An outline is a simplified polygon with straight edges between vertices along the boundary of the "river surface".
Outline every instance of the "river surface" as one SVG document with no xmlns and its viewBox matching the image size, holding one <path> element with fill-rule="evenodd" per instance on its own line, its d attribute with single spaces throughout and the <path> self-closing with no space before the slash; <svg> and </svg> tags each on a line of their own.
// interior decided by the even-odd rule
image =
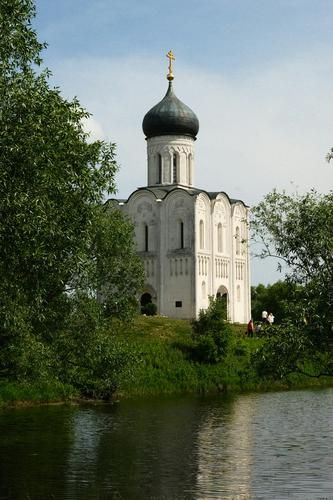
<svg viewBox="0 0 333 500">
<path fill-rule="evenodd" d="M 249 499 L 313 499 L 333 498 L 333 389 L 228 396 L 165 398 L 135 401 L 124 401 L 111 405 L 89 406 L 52 406 L 0 411 L 0 500 L 43 499 L 162 499 L 201 499 L 212 498 Z"/>
</svg>

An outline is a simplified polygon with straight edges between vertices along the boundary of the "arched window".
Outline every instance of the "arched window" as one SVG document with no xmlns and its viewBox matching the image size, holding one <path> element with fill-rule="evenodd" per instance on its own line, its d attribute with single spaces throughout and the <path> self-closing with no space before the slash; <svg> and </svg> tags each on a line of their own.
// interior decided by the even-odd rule
<svg viewBox="0 0 333 500">
<path fill-rule="evenodd" d="M 183 249 L 185 245 L 184 244 L 184 225 L 183 221 L 180 221 L 179 224 L 179 239 L 180 237 L 179 246 L 182 250 Z"/>
<path fill-rule="evenodd" d="M 147 252 L 149 249 L 149 231 L 148 226 L 146 223 L 144 226 L 144 233 L 145 251 Z"/>
<path fill-rule="evenodd" d="M 192 183 L 192 154 L 189 154 L 187 158 L 187 182 L 190 186 Z"/>
<path fill-rule="evenodd" d="M 240 229 L 237 225 L 236 230 L 235 238 L 236 240 L 236 255 L 240 255 L 240 247 L 241 243 L 240 234 Z"/>
<path fill-rule="evenodd" d="M 173 183 L 178 183 L 179 179 L 178 178 L 178 155 L 175 153 L 174 153 L 172 158 L 173 172 Z"/>
<path fill-rule="evenodd" d="M 161 154 L 158 154 L 157 157 L 158 157 L 157 174 L 157 183 L 160 184 L 162 183 L 162 158 Z"/>
<path fill-rule="evenodd" d="M 226 320 L 228 317 L 228 309 L 229 305 L 228 290 L 223 286 L 221 286 L 218 290 L 216 296 L 216 297 L 220 302 L 221 300 L 220 304 L 223 304 L 222 308 L 223 314 L 223 316 Z"/>
<path fill-rule="evenodd" d="M 199 231 L 200 245 L 200 249 L 204 249 L 205 245 L 204 230 L 204 224 L 203 220 L 200 220 L 199 227 Z"/>
<path fill-rule="evenodd" d="M 218 252 L 222 253 L 223 251 L 223 230 L 222 225 L 223 224 L 219 223 L 217 229 L 217 240 Z"/>
</svg>

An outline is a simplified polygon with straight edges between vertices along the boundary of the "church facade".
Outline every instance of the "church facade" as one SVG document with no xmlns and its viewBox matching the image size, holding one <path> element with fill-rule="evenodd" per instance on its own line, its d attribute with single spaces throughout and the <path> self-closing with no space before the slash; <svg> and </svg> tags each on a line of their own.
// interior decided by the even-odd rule
<svg viewBox="0 0 333 500">
<path fill-rule="evenodd" d="M 200 310 L 208 308 L 210 296 L 222 298 L 226 303 L 228 318 L 233 322 L 247 323 L 250 318 L 250 272 L 248 242 L 248 225 L 249 209 L 242 201 L 231 199 L 224 191 L 210 192 L 193 186 L 195 150 L 194 146 L 199 127 L 199 122 L 194 112 L 177 98 L 173 90 L 172 53 L 169 52 L 168 90 L 164 98 L 145 115 L 142 128 L 147 142 L 147 186 L 139 188 L 131 194 L 127 200 L 110 200 L 133 221 L 138 255 L 142 258 L 145 270 L 145 288 L 141 297 L 141 304 L 152 302 L 156 304 L 158 314 L 176 318 L 196 318 Z"/>
</svg>

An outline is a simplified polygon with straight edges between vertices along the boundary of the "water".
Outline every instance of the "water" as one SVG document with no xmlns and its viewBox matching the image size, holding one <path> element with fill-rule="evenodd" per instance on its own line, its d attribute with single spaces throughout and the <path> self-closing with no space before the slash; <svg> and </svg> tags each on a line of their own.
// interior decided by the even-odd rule
<svg viewBox="0 0 333 500">
<path fill-rule="evenodd" d="M 183 397 L 121 402 L 113 405 L 76 407 L 55 406 L 1 411 L 0 416 L 0 499 L 81 499 L 86 500 L 121 498 L 131 499 L 172 498 L 229 498 L 298 499 L 333 498 L 333 389 L 244 395 L 229 397 Z"/>
</svg>

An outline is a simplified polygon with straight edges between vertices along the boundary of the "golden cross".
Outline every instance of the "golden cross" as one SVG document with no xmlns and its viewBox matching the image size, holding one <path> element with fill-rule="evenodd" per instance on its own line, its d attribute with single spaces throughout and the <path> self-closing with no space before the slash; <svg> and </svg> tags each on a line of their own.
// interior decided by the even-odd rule
<svg viewBox="0 0 333 500">
<path fill-rule="evenodd" d="M 169 72 L 167 76 L 168 81 L 169 80 L 173 80 L 174 78 L 174 76 L 172 70 L 172 61 L 176 60 L 175 59 L 174 55 L 171 49 L 167 54 L 166 56 L 169 60 L 169 64 L 168 68 Z"/>
</svg>

